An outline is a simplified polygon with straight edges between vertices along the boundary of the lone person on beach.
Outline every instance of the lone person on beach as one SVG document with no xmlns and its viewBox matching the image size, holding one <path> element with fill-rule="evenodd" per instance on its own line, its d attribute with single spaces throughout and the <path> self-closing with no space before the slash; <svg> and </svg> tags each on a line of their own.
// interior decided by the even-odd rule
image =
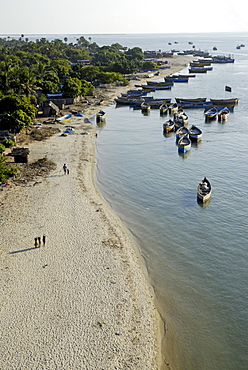
<svg viewBox="0 0 248 370">
<path fill-rule="evenodd" d="M 64 174 L 68 173 L 67 172 L 67 167 L 65 163 L 63 166 Z"/>
<path fill-rule="evenodd" d="M 43 236 L 43 244 L 45 247 L 46 240 L 46 236 L 44 234 Z"/>
</svg>

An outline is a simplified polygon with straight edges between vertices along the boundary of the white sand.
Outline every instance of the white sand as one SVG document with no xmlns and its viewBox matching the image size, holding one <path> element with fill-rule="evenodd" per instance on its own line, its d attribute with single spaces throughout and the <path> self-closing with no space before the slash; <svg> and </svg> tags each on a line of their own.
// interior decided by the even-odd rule
<svg viewBox="0 0 248 370">
<path fill-rule="evenodd" d="M 96 128 L 91 125 L 82 123 L 83 118 L 77 118 L 70 122 L 80 134 L 87 129 L 88 135 L 70 135 L 63 137 L 56 135 L 42 142 L 34 142 L 30 144 L 30 162 L 46 156 L 57 164 L 57 168 L 45 178 L 39 178 L 37 183 L 13 187 L 0 193 L 0 264 L 1 272 L 0 311 L 0 368 L 4 370 L 21 369 L 64 369 L 110 370 L 119 369 L 159 369 L 159 355 L 158 326 L 157 315 L 153 300 L 153 292 L 146 279 L 139 260 L 131 241 L 119 220 L 95 190 L 93 183 L 94 144 Z M 184 57 L 170 70 L 165 74 L 173 73 L 182 69 L 189 59 Z M 38 248 L 34 248 L 34 238 L 46 234 L 47 244 Z M 64 162 L 70 170 L 70 175 L 64 175 L 62 168 Z M 88 110 L 90 114 L 99 109 Z M 118 95 L 119 91 L 113 91 L 114 96 Z"/>
<path fill-rule="evenodd" d="M 1 231 L 0 238 L 1 252 L 1 338 L 0 369 L 12 369 L 156 369 L 157 344 L 156 339 L 156 324 L 152 294 L 147 284 L 136 255 L 128 237 L 119 222 L 99 196 L 92 185 L 92 166 L 94 134 L 94 128 L 88 125 L 89 135 L 72 135 L 65 137 L 57 135 L 44 142 L 30 144 L 31 160 L 47 157 L 57 163 L 57 169 L 39 184 L 13 188 L 3 202 L 1 209 Z M 34 249 L 34 237 L 41 235 L 46 234 L 47 245 Z M 70 175 L 64 175 L 62 168 L 64 162 L 70 170 Z M 77 132 L 84 131 L 80 125 Z"/>
</svg>

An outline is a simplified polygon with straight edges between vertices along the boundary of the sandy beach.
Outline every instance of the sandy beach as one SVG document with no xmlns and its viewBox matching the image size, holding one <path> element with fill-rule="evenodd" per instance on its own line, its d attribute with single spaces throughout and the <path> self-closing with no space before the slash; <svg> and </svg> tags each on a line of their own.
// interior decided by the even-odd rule
<svg viewBox="0 0 248 370">
<path fill-rule="evenodd" d="M 0 368 L 4 370 L 21 369 L 85 369 L 89 370 L 140 369 L 154 370 L 164 368 L 167 356 L 160 354 L 160 329 L 159 316 L 154 303 L 153 289 L 149 284 L 137 249 L 121 222 L 98 192 L 94 185 L 94 144 L 96 139 L 97 127 L 84 119 L 92 117 L 100 107 L 93 104 L 83 108 L 84 117 L 74 117 L 69 124 L 74 127 L 77 134 L 62 137 L 64 126 L 60 124 L 54 125 L 61 131 L 42 141 L 32 141 L 27 144 L 30 150 L 29 163 L 44 157 L 56 163 L 56 168 L 46 175 L 18 185 L 13 184 L 0 192 L 0 264 L 1 272 L 0 309 L 1 335 Z M 162 72 L 158 78 L 182 70 L 192 58 L 187 56 L 178 56 L 169 60 L 171 68 Z M 105 105 L 111 104 L 116 96 L 134 86 L 138 81 L 131 80 L 129 87 L 114 87 L 105 90 Z M 35 249 L 34 238 L 46 235 L 46 242 Z M 64 174 L 63 167 L 64 162 L 70 171 L 69 175 Z M 173 368 L 168 364 L 167 368 Z"/>
</svg>

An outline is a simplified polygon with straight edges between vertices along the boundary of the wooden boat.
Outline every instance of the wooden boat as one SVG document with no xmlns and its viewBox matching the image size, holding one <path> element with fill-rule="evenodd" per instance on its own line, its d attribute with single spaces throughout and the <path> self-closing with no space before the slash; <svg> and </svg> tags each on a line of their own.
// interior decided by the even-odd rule
<svg viewBox="0 0 248 370">
<path fill-rule="evenodd" d="M 175 99 L 177 103 L 186 102 L 205 102 L 206 100 L 206 98 L 175 98 Z"/>
<path fill-rule="evenodd" d="M 175 124 L 174 121 L 170 120 L 166 121 L 163 125 L 163 128 L 164 132 L 168 133 L 169 132 L 173 131 L 174 129 Z"/>
<path fill-rule="evenodd" d="M 151 107 L 147 102 L 143 102 L 142 104 L 141 102 L 141 109 L 142 113 L 149 113 L 151 108 Z"/>
<path fill-rule="evenodd" d="M 165 81 L 181 82 L 188 82 L 188 77 L 185 77 L 172 75 L 170 76 L 164 77 Z"/>
<path fill-rule="evenodd" d="M 181 112 L 175 117 L 177 121 L 181 122 L 183 125 L 187 125 L 188 123 L 188 115 L 183 111 Z"/>
<path fill-rule="evenodd" d="M 177 144 L 178 146 L 178 150 L 181 152 L 186 152 L 190 150 L 191 148 L 191 141 L 188 134 L 185 135 L 179 139 Z"/>
<path fill-rule="evenodd" d="M 228 107 L 226 107 L 222 109 L 218 112 L 218 119 L 219 121 L 223 121 L 226 120 L 230 113 L 230 109 L 229 111 Z"/>
<path fill-rule="evenodd" d="M 177 140 L 178 140 L 185 135 L 188 135 L 189 133 L 189 131 L 187 127 L 184 126 L 180 127 L 178 130 L 177 128 L 176 135 Z"/>
<path fill-rule="evenodd" d="M 169 114 L 174 114 L 178 111 L 178 107 L 177 103 L 173 103 L 168 106 L 169 112 Z"/>
<path fill-rule="evenodd" d="M 214 63 L 234 63 L 235 59 L 231 57 L 223 56 L 213 56 L 212 58 Z"/>
<path fill-rule="evenodd" d="M 200 141 L 202 138 L 202 133 L 201 129 L 200 129 L 197 127 L 193 125 L 192 125 L 190 129 L 189 130 L 189 136 L 191 140 Z"/>
<path fill-rule="evenodd" d="M 205 176 L 204 179 L 198 184 L 197 191 L 197 196 L 200 201 L 204 202 L 210 199 L 211 195 L 212 189 L 211 185 L 209 181 Z"/>
<path fill-rule="evenodd" d="M 214 68 L 212 67 L 206 67 L 202 66 L 204 67 L 193 67 L 189 68 L 189 73 L 206 73 L 206 72 L 211 70 Z"/>
<path fill-rule="evenodd" d="M 210 99 L 210 100 L 213 104 L 214 105 L 218 105 L 218 106 L 222 105 L 226 107 L 227 106 L 232 105 L 236 105 L 238 104 L 238 100 L 240 99 L 237 98 L 233 98 L 229 99 Z"/>
<path fill-rule="evenodd" d="M 71 112 L 70 114 L 65 115 L 56 119 L 57 122 L 62 123 L 69 121 L 72 117 L 72 116 Z"/>
<path fill-rule="evenodd" d="M 160 81 L 162 82 L 158 81 L 146 81 L 147 83 L 147 85 L 152 86 L 166 86 L 171 85 L 169 86 L 173 85 L 173 82 L 171 81 Z"/>
<path fill-rule="evenodd" d="M 167 104 L 161 104 L 159 108 L 160 110 L 160 115 L 166 115 L 168 111 L 168 107 Z"/>
<path fill-rule="evenodd" d="M 105 121 L 106 117 L 106 113 L 105 112 L 101 110 L 102 111 L 97 112 L 96 117 L 96 122 L 99 123 Z"/>
<path fill-rule="evenodd" d="M 151 90 L 149 91 L 162 90 L 171 89 L 171 86 L 173 85 L 159 85 L 155 84 L 157 85 L 142 85 L 142 88 L 146 90 L 147 89 Z"/>
<path fill-rule="evenodd" d="M 226 85 L 225 87 L 225 91 L 231 92 L 232 91 L 231 87 Z"/>
<path fill-rule="evenodd" d="M 204 113 L 206 121 L 207 120 L 211 120 L 215 119 L 218 113 L 218 112 L 217 108 L 213 107 L 214 108 L 207 109 Z"/>
</svg>

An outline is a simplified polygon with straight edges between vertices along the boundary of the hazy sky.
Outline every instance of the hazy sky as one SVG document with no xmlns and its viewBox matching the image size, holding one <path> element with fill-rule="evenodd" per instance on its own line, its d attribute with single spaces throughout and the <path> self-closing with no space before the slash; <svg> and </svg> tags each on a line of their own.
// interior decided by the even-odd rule
<svg viewBox="0 0 248 370">
<path fill-rule="evenodd" d="M 122 1 L 106 0 L 44 0 L 40 1 L 28 0 L 1 0 L 1 11 L 0 34 L 80 34 L 113 33 L 157 33 L 210 32 L 248 32 L 247 7 L 245 0 L 210 0 L 206 1 L 194 0 L 179 0 L 175 2 L 166 0 L 149 1 L 145 0 L 126 0 Z"/>
</svg>

